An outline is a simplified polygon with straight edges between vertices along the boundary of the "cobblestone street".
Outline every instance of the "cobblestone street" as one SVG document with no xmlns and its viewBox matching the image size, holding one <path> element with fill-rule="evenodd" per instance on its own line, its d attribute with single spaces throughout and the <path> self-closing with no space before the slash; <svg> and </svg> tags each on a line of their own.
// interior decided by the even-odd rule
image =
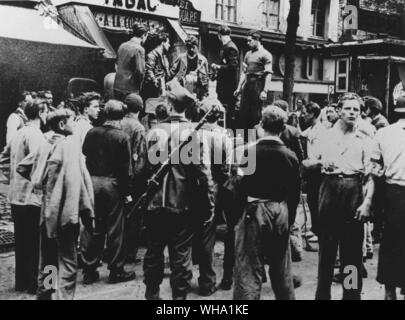
<svg viewBox="0 0 405 320">
<path fill-rule="evenodd" d="M 143 281 L 142 262 L 135 264 L 127 264 L 126 270 L 135 270 L 137 276 L 137 280 L 124 284 L 107 285 L 108 271 L 105 264 L 100 269 L 101 280 L 97 283 L 89 286 L 82 285 L 82 275 L 80 270 L 78 278 L 78 285 L 75 299 L 82 300 L 143 300 L 145 287 Z M 301 275 L 303 279 L 303 284 L 301 288 L 296 289 L 296 298 L 300 300 L 313 300 L 315 295 L 318 254 L 310 252 L 304 252 L 304 259 L 302 262 L 293 264 L 293 269 L 296 274 Z M 0 253 L 0 300 L 32 300 L 36 298 L 30 295 L 17 293 L 13 290 L 14 282 L 14 251 Z M 366 263 L 366 267 L 369 273 L 368 277 L 364 282 L 363 294 L 362 298 L 365 300 L 381 300 L 384 296 L 384 292 L 383 287 L 378 284 L 375 279 L 376 275 L 378 250 L 375 250 L 374 258 Z M 206 298 L 201 297 L 197 294 L 198 290 L 198 267 L 195 267 L 194 276 L 192 283 L 192 291 L 188 297 L 191 300 L 227 300 L 232 299 L 232 291 L 226 291 L 218 290 L 215 294 L 210 297 Z M 13 227 L 9 213 L 6 198 L 4 193 L 7 189 L 4 185 L 0 185 L 1 212 L 0 229 L 13 230 Z M 215 257 L 214 262 L 217 275 L 217 283 L 219 283 L 222 277 L 223 245 L 223 241 L 217 240 L 215 250 Z M 170 272 L 168 260 L 166 251 L 166 260 L 165 277 L 161 289 L 161 297 L 166 300 L 171 300 L 171 293 L 169 279 Z M 274 299 L 274 297 L 269 280 L 263 287 L 262 296 L 263 300 Z M 334 284 L 332 288 L 332 293 L 333 299 L 341 299 L 341 284 Z M 303 221 L 302 207 L 301 206 L 298 213 L 300 216 L 299 221 Z M 144 248 L 140 250 L 140 256 L 142 259 L 145 253 Z"/>
</svg>

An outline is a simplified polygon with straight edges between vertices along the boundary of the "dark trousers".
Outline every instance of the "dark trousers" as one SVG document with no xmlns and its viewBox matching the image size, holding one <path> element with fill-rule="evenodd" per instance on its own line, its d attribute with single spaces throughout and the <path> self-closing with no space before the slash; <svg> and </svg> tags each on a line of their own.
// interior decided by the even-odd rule
<svg viewBox="0 0 405 320">
<path fill-rule="evenodd" d="M 237 88 L 226 88 L 227 92 L 218 93 L 218 99 L 223 105 L 226 111 L 226 127 L 232 129 L 232 130 L 236 129 L 236 124 L 237 126 L 236 119 L 237 117 L 235 108 L 236 106 L 236 98 L 233 94 L 236 89 Z"/>
<path fill-rule="evenodd" d="M 189 212 L 179 213 L 173 213 L 163 208 L 150 212 L 145 215 L 145 222 L 147 237 L 147 251 L 145 255 L 143 268 L 144 272 L 144 280 L 148 292 L 158 296 L 159 287 L 162 282 L 164 274 L 164 250 L 167 244 L 169 250 L 170 266 L 171 272 L 170 281 L 173 298 L 185 298 L 190 288 L 190 282 L 192 278 L 192 242 L 194 229 L 192 219 Z M 151 296 L 146 295 L 146 299 L 151 299 Z"/>
<path fill-rule="evenodd" d="M 27 206 L 11 205 L 11 210 L 14 220 L 15 252 L 15 287 L 16 291 L 23 291 L 27 290 L 32 293 L 36 292 L 37 288 L 37 283 L 39 260 L 39 235 L 40 213 L 40 207 L 32 206 Z"/>
<path fill-rule="evenodd" d="M 308 206 L 310 211 L 311 219 L 311 231 L 319 237 L 319 193 L 320 187 L 322 180 L 322 178 L 320 170 L 310 170 L 307 175 L 307 198 Z"/>
<path fill-rule="evenodd" d="M 379 254 L 377 281 L 387 286 L 402 288 L 403 293 L 405 290 L 405 207 L 405 199 L 404 195 L 405 191 L 405 187 L 393 184 L 386 184 L 384 187 L 384 193 L 382 196 L 384 202 L 385 222 L 384 229 Z"/>
<path fill-rule="evenodd" d="M 213 290 L 216 285 L 216 274 L 213 267 L 214 250 L 215 244 L 216 227 L 216 223 L 217 222 L 213 221 L 205 226 L 202 224 L 200 224 L 196 227 L 193 241 L 192 254 L 194 263 L 199 265 L 199 272 L 200 276 L 198 280 L 200 288 L 203 288 L 209 290 Z"/>
<path fill-rule="evenodd" d="M 288 209 L 285 202 L 280 202 L 261 201 L 247 204 L 242 218 L 235 229 L 236 236 L 235 241 L 235 264 L 234 287 L 234 300 L 256 300 L 260 299 L 263 279 L 265 279 L 265 263 L 269 263 L 269 274 L 273 290 L 277 300 L 294 300 L 295 298 L 291 268 L 291 257 L 289 241 Z"/>
<path fill-rule="evenodd" d="M 223 275 L 223 279 L 227 280 L 232 281 L 233 277 L 233 272 L 235 261 L 235 235 L 234 226 L 227 225 L 227 232 L 225 236 L 224 243 L 224 248 Z"/>
<path fill-rule="evenodd" d="M 38 280 L 38 284 L 37 299 L 51 299 L 54 288 L 47 287 L 50 283 L 47 278 L 51 274 L 44 269 L 48 266 L 53 266 L 58 269 L 57 286 L 57 300 L 73 300 L 76 288 L 77 274 L 78 265 L 77 260 L 77 247 L 80 228 L 80 224 L 67 225 L 57 231 L 57 237 L 54 239 L 48 238 L 47 231 L 44 223 L 41 227 L 40 254 L 40 266 Z"/>
<path fill-rule="evenodd" d="M 356 211 L 361 204 L 363 199 L 361 177 L 356 177 L 346 178 L 335 176 L 325 176 L 321 185 L 319 200 L 320 222 L 320 245 L 318 275 L 318 284 L 316 294 L 316 300 L 331 300 L 331 288 L 336 257 L 338 246 L 339 246 L 340 261 L 343 272 L 347 268 L 347 276 L 352 277 L 349 286 L 345 281 L 343 284 L 343 300 L 360 300 L 362 288 L 362 264 L 364 232 L 364 224 L 355 220 L 354 219 Z"/>
<path fill-rule="evenodd" d="M 242 93 L 240 109 L 239 114 L 239 129 L 253 129 L 259 122 L 261 118 L 262 105 L 262 101 L 260 99 L 260 95 L 263 90 L 264 86 L 264 80 L 257 78 L 259 79 L 251 79 L 247 80 Z"/>
<path fill-rule="evenodd" d="M 141 237 L 143 226 L 143 222 L 144 218 L 142 212 L 137 212 L 126 220 L 126 242 L 128 257 L 136 259 L 137 255 L 141 242 Z M 130 206 L 125 206 L 125 215 L 133 208 Z"/>
<path fill-rule="evenodd" d="M 108 269 L 113 272 L 120 272 L 123 270 L 126 258 L 125 231 L 125 224 L 124 199 L 119 190 L 116 179 L 105 177 L 92 177 L 94 191 L 95 193 L 95 214 L 96 218 L 95 223 L 96 227 L 92 235 L 84 229 L 81 236 L 82 256 L 84 264 L 83 272 L 91 272 L 96 270 L 103 256 L 104 248 L 106 242 L 106 258 L 108 265 Z"/>
</svg>

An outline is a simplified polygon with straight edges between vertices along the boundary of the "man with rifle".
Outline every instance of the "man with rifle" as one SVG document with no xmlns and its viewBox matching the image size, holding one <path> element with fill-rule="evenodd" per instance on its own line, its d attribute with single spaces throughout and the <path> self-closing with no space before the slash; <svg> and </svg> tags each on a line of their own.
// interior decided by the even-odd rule
<svg viewBox="0 0 405 320">
<path fill-rule="evenodd" d="M 190 282 L 192 278 L 192 270 L 191 253 L 194 225 L 194 221 L 203 219 L 207 225 L 214 218 L 214 197 L 213 182 L 209 162 L 209 155 L 208 146 L 200 136 L 198 131 L 206 117 L 197 125 L 188 121 L 185 116 L 186 109 L 193 106 L 195 102 L 190 93 L 184 88 L 176 85 L 168 94 L 168 102 L 172 111 L 168 119 L 160 123 L 149 132 L 147 137 L 148 149 L 148 165 L 149 169 L 159 168 L 150 180 L 143 202 L 147 204 L 147 212 L 145 218 L 145 225 L 147 229 L 147 252 L 144 258 L 144 272 L 146 288 L 145 297 L 149 300 L 159 300 L 159 288 L 164 276 L 164 248 L 168 244 L 170 260 L 172 296 L 174 300 L 185 300 L 190 287 Z M 205 217 L 198 217 L 197 212 L 205 213 Z M 196 206 L 205 210 L 195 210 Z M 137 203 L 134 210 L 138 209 Z"/>
</svg>

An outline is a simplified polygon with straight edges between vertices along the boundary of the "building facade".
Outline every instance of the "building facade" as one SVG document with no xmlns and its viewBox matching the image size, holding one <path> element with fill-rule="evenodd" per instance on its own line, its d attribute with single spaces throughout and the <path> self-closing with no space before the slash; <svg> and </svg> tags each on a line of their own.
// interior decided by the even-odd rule
<svg viewBox="0 0 405 320">
<path fill-rule="evenodd" d="M 273 56 L 273 69 L 274 73 L 272 87 L 274 100 L 282 96 L 282 87 L 285 65 L 285 36 L 287 29 L 287 19 L 289 12 L 289 0 L 193 0 L 194 7 L 202 12 L 200 25 L 201 49 L 210 62 L 217 62 L 221 45 L 216 35 L 216 31 L 220 25 L 227 24 L 232 30 L 232 37 L 240 49 L 242 60 L 247 50 L 246 39 L 247 32 L 251 29 L 261 30 L 263 34 L 263 45 Z M 335 59 L 306 50 L 316 44 L 321 45 L 338 41 L 339 7 L 339 0 L 301 0 L 300 19 L 297 35 L 297 44 L 294 93 L 295 99 L 302 98 L 315 101 L 323 104 L 334 91 L 335 81 Z"/>
<path fill-rule="evenodd" d="M 404 91 L 405 75 L 405 43 L 404 4 L 400 1 L 389 0 L 384 2 L 372 0 L 345 0 L 340 2 L 339 15 L 339 37 L 338 42 L 322 45 L 314 45 L 314 54 L 320 54 L 326 57 L 335 59 L 336 63 L 335 90 L 337 95 L 348 91 L 358 93 L 362 96 L 372 95 L 378 98 L 383 102 L 385 116 L 394 121 L 392 111 L 398 95 Z"/>
</svg>

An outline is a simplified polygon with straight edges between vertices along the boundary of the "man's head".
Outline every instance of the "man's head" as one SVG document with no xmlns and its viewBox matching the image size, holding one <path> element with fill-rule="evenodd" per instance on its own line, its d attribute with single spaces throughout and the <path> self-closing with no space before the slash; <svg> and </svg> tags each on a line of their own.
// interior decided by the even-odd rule
<svg viewBox="0 0 405 320">
<path fill-rule="evenodd" d="M 278 99 L 280 100 L 275 100 L 273 103 L 273 105 L 278 107 L 282 109 L 283 111 L 288 112 L 289 107 L 288 103 L 284 100 Z"/>
<path fill-rule="evenodd" d="M 247 43 L 249 47 L 251 50 L 255 50 L 260 46 L 262 38 L 261 32 L 256 30 L 252 30 L 248 32 Z"/>
<path fill-rule="evenodd" d="M 147 38 L 148 30 L 148 28 L 143 24 L 135 23 L 132 28 L 132 34 L 133 36 L 141 39 L 142 44 L 144 43 Z"/>
<path fill-rule="evenodd" d="M 81 95 L 80 100 L 79 106 L 79 110 L 81 114 L 88 117 L 91 121 L 97 120 L 100 112 L 100 102 L 101 98 L 100 94 L 99 94 L 95 92 L 86 92 Z"/>
<path fill-rule="evenodd" d="M 186 43 L 187 51 L 190 56 L 193 57 L 198 54 L 198 40 L 196 37 L 191 35 L 187 38 Z"/>
<path fill-rule="evenodd" d="M 372 117 L 374 117 L 382 113 L 383 107 L 382 103 L 378 98 L 370 96 L 368 96 L 363 98 L 367 114 L 367 116 Z"/>
<path fill-rule="evenodd" d="M 231 33 L 231 29 L 227 26 L 223 25 L 221 25 L 218 30 L 218 37 L 223 44 L 225 44 L 230 38 Z"/>
<path fill-rule="evenodd" d="M 285 124 L 287 120 L 287 113 L 280 108 L 271 104 L 270 106 L 266 107 L 262 112 L 261 126 L 267 135 L 275 135 L 279 136 L 283 132 L 285 128 Z"/>
<path fill-rule="evenodd" d="M 49 90 L 44 90 L 46 91 L 41 91 L 37 94 L 39 94 L 39 98 L 45 100 L 48 106 L 48 107 L 52 107 L 53 103 L 53 95 L 51 91 Z"/>
<path fill-rule="evenodd" d="M 25 114 L 30 121 L 36 120 L 40 119 L 45 125 L 46 121 L 46 118 L 48 110 L 46 101 L 41 99 L 35 99 L 34 101 L 30 101 L 26 103 L 25 110 Z"/>
<path fill-rule="evenodd" d="M 320 107 L 317 103 L 311 102 L 310 101 L 307 105 L 302 107 L 301 114 L 306 124 L 312 126 L 310 125 L 314 125 L 316 121 L 319 117 L 321 112 L 321 108 Z"/>
<path fill-rule="evenodd" d="M 33 98 L 31 94 L 31 92 L 25 91 L 21 93 L 19 100 L 19 107 L 25 110 L 25 108 L 28 102 L 33 102 Z"/>
<path fill-rule="evenodd" d="M 362 102 L 360 97 L 357 94 L 353 93 L 345 93 L 339 100 L 338 107 L 340 110 L 340 118 L 346 125 L 351 127 L 355 125 L 360 115 Z"/>
<path fill-rule="evenodd" d="M 170 49 L 170 39 L 168 34 L 166 33 L 159 33 L 157 37 L 157 46 L 158 46 L 162 45 L 163 49 L 164 52 L 168 52 Z"/>
<path fill-rule="evenodd" d="M 187 108 L 193 107 L 195 104 L 195 100 L 193 96 L 191 95 L 189 91 L 180 85 L 177 85 L 172 87 L 171 91 L 168 92 L 168 101 L 173 111 L 180 114 L 185 112 Z"/>
<path fill-rule="evenodd" d="M 225 110 L 221 103 L 218 99 L 208 98 L 207 98 L 203 100 L 201 105 L 199 109 L 199 118 L 202 119 L 206 113 L 212 110 L 210 114 L 207 118 L 207 122 L 210 123 L 214 123 L 218 121 L 225 112 Z"/>
<path fill-rule="evenodd" d="M 111 99 L 106 104 L 104 108 L 104 112 L 106 117 L 106 120 L 113 121 L 118 121 L 122 120 L 125 114 L 125 110 L 126 110 L 125 106 L 122 102 L 117 100 Z"/>
<path fill-rule="evenodd" d="M 168 110 L 166 105 L 164 104 L 160 104 L 156 107 L 155 114 L 156 118 L 158 122 L 162 121 L 168 118 Z"/>
<path fill-rule="evenodd" d="M 73 111 L 68 109 L 60 109 L 49 113 L 47 117 L 47 124 L 49 125 L 50 129 L 54 131 L 56 133 L 61 134 L 66 136 L 74 134 L 73 133 L 75 121 L 74 123 L 74 117 L 75 115 Z"/>
<path fill-rule="evenodd" d="M 143 102 L 142 98 L 138 95 L 134 93 L 132 93 L 128 95 L 125 100 L 125 105 L 126 103 L 128 113 L 138 114 L 142 109 L 143 111 Z"/>
<path fill-rule="evenodd" d="M 300 98 L 299 97 L 296 101 L 296 107 L 299 112 L 301 110 L 303 106 L 305 106 L 306 103 L 304 99 Z"/>
<path fill-rule="evenodd" d="M 333 104 L 329 107 L 327 107 L 326 113 L 327 119 L 331 124 L 335 124 L 339 118 L 339 112 L 337 108 L 337 104 Z"/>
</svg>

